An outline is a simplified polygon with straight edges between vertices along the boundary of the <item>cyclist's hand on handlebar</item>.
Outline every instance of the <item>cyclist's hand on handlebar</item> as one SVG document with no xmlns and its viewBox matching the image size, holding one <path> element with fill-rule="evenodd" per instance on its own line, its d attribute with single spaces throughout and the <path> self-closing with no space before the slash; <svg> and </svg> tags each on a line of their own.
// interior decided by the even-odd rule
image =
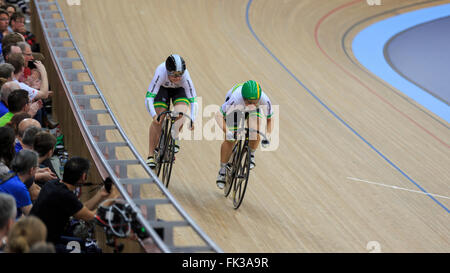
<svg viewBox="0 0 450 273">
<path fill-rule="evenodd" d="M 235 134 L 234 132 L 228 131 L 226 134 L 226 140 L 230 141 L 234 141 L 236 139 Z"/>
<path fill-rule="evenodd" d="M 157 123 L 158 125 L 162 124 L 162 119 L 163 121 L 162 116 L 158 122 L 158 115 L 155 115 L 153 118 L 153 122 Z"/>
<path fill-rule="evenodd" d="M 262 147 L 265 148 L 269 146 L 270 144 L 271 139 L 271 135 L 269 134 L 267 134 L 266 137 L 266 139 L 263 139 L 261 142 Z"/>
</svg>

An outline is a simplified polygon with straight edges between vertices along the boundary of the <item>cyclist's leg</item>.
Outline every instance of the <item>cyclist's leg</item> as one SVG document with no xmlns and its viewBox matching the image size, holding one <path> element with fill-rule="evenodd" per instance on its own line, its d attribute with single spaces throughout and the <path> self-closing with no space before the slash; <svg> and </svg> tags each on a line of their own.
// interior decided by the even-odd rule
<svg viewBox="0 0 450 273">
<path fill-rule="evenodd" d="M 225 168 L 229 160 L 232 153 L 232 150 L 236 142 L 236 140 L 228 140 L 227 141 L 226 136 L 224 132 L 224 140 L 222 144 L 221 143 L 220 160 L 220 167 L 218 175 L 216 182 L 218 187 L 221 189 L 224 187 L 225 183 Z M 228 131 L 232 132 L 237 130 L 238 121 L 231 116 L 227 116 L 226 118 L 225 116 L 225 122 L 228 129 Z"/>
<path fill-rule="evenodd" d="M 177 112 L 181 112 L 185 114 L 187 114 L 189 107 L 190 103 L 186 96 L 186 92 L 185 92 L 184 88 L 177 88 L 172 91 L 170 95 L 171 98 L 174 106 L 174 110 Z M 178 117 L 174 125 L 172 133 L 175 140 L 175 152 L 176 154 L 179 150 L 179 134 L 182 130 L 185 119 L 184 117 Z"/>
<path fill-rule="evenodd" d="M 220 157 L 221 167 L 224 163 L 226 165 L 228 162 L 230 158 L 234 144 L 237 142 L 234 140 L 227 140 L 224 132 L 224 140 L 221 146 L 221 153 Z M 232 113 L 225 116 L 224 117 L 225 123 L 227 128 L 229 132 L 233 132 L 237 131 L 239 123 L 239 117 L 238 117 Z"/>
<path fill-rule="evenodd" d="M 149 139 L 149 157 L 154 155 L 154 151 L 157 145 L 158 145 L 159 139 L 161 132 L 162 126 L 162 122 L 158 124 L 157 122 L 153 121 L 152 122 L 150 126 L 149 133 L 150 138 Z M 157 109 L 155 105 L 155 110 L 157 114 L 158 115 L 167 110 L 169 108 L 162 107 L 158 107 Z"/>
<path fill-rule="evenodd" d="M 152 121 L 152 122 L 149 129 L 149 149 L 148 158 L 153 157 L 154 153 L 154 151 L 158 143 L 161 130 L 162 126 L 162 122 L 158 123 L 154 121 Z M 156 113 L 156 117 L 157 116 L 161 113 L 169 109 L 169 104 L 170 102 L 168 98 L 168 93 L 166 88 L 162 87 L 161 87 L 157 95 L 154 100 L 154 105 Z"/>
</svg>

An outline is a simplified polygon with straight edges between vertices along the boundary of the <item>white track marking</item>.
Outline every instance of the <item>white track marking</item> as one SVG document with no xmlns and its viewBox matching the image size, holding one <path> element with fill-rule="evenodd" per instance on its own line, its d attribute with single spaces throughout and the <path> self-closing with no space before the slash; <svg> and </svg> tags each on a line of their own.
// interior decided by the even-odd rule
<svg viewBox="0 0 450 273">
<path fill-rule="evenodd" d="M 395 186 L 383 184 L 381 183 L 373 182 L 361 179 L 351 177 L 347 177 L 347 179 L 360 182 L 382 186 L 394 189 L 407 191 L 416 193 L 421 194 L 428 195 L 441 198 L 450 199 L 450 197 L 439 195 L 435 194 L 427 193 L 420 191 L 403 188 Z"/>
</svg>

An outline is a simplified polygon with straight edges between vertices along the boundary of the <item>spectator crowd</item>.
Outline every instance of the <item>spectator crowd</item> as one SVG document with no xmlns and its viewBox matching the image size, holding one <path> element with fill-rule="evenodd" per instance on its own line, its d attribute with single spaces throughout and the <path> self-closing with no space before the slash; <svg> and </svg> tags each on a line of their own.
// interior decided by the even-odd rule
<svg viewBox="0 0 450 273">
<path fill-rule="evenodd" d="M 42 61 L 47 57 L 40 53 L 40 46 L 36 38 L 27 28 L 27 22 L 31 16 L 28 5 L 24 0 L 0 0 L 0 252 L 21 253 L 40 253 L 68 252 L 68 242 L 78 242 L 83 245 L 86 239 L 77 236 L 74 226 L 93 220 L 95 216 L 95 209 L 102 201 L 117 197 L 119 192 L 114 188 L 109 192 L 102 186 L 90 200 L 83 203 L 79 200 L 79 189 L 87 180 L 90 164 L 87 159 L 75 156 L 71 157 L 62 167 L 60 163 L 60 159 L 56 153 L 57 141 L 56 131 L 59 125 L 51 119 L 52 92 L 49 83 L 46 69 Z"/>
</svg>

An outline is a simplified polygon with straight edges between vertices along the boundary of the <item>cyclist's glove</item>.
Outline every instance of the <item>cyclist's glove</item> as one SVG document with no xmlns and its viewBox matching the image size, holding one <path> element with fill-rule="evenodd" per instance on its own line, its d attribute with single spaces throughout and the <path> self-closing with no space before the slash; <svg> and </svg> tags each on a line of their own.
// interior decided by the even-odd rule
<svg viewBox="0 0 450 273">
<path fill-rule="evenodd" d="M 236 139 L 235 134 L 235 132 L 228 131 L 226 134 L 226 140 L 230 141 L 234 141 Z"/>
</svg>

